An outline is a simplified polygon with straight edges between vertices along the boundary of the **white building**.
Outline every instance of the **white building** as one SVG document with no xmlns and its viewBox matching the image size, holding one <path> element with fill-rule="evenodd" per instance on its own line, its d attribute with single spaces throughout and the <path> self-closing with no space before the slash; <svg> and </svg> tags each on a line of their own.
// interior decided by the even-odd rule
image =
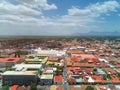
<svg viewBox="0 0 120 90">
<path fill-rule="evenodd" d="M 17 64 L 11 68 L 15 69 L 16 71 L 20 71 L 24 69 L 29 70 L 41 70 L 42 68 L 42 64 Z"/>
<path fill-rule="evenodd" d="M 64 51 L 52 50 L 54 49 L 48 50 L 43 50 L 40 48 L 36 49 L 35 48 L 35 52 L 39 55 L 40 54 L 41 55 L 54 56 L 61 56 L 65 55 L 66 52 Z"/>
</svg>

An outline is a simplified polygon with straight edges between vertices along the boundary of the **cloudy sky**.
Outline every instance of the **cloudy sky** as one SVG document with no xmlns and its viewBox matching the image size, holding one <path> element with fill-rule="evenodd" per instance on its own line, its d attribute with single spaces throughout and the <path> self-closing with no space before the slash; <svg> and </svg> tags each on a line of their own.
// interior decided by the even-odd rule
<svg viewBox="0 0 120 90">
<path fill-rule="evenodd" d="M 98 32 L 104 33 L 120 32 L 120 0 L 0 0 L 0 35 L 50 35 L 75 35 L 88 33 L 87 34 L 94 32 L 100 33 Z"/>
</svg>

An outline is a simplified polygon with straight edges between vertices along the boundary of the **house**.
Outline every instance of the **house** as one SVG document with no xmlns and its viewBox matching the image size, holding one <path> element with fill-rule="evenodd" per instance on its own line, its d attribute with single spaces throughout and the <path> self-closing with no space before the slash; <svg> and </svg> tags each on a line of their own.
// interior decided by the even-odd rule
<svg viewBox="0 0 120 90">
<path fill-rule="evenodd" d="M 43 85 L 49 85 L 53 84 L 53 74 L 42 74 L 40 77 L 40 83 Z"/>
<path fill-rule="evenodd" d="M 72 54 L 72 57 L 79 57 L 87 61 L 88 63 L 99 62 L 98 58 L 95 56 L 91 54 Z"/>
<path fill-rule="evenodd" d="M 61 85 L 62 83 L 63 77 L 61 76 L 54 76 L 54 84 Z"/>
<path fill-rule="evenodd" d="M 23 60 L 19 58 L 0 58 L 0 67 L 2 68 L 6 68 L 14 66 L 15 64 L 19 64 L 23 62 L 25 60 Z"/>
</svg>

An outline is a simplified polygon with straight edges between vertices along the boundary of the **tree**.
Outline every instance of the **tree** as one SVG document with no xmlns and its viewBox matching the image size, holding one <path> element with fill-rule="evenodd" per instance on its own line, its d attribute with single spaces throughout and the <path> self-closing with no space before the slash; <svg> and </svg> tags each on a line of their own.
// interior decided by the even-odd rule
<svg viewBox="0 0 120 90">
<path fill-rule="evenodd" d="M 110 75 L 111 74 L 107 74 L 106 78 L 107 77 L 110 81 L 112 79 Z"/>
<path fill-rule="evenodd" d="M 97 70 L 97 68 L 93 68 L 93 71 L 96 72 Z"/>
<path fill-rule="evenodd" d="M 37 90 L 37 86 L 34 82 L 31 86 L 31 89 L 29 90 Z"/>
<path fill-rule="evenodd" d="M 0 90 L 9 90 L 9 86 L 2 86 L 4 87 L 0 88 Z"/>
<path fill-rule="evenodd" d="M 120 77 L 120 73 L 118 73 L 116 74 L 119 79 Z"/>
<path fill-rule="evenodd" d="M 60 76 L 58 75 L 62 75 L 62 71 L 58 70 L 55 71 L 56 75 Z"/>
<path fill-rule="evenodd" d="M 91 86 L 87 86 L 85 90 L 93 90 L 95 89 Z"/>
</svg>

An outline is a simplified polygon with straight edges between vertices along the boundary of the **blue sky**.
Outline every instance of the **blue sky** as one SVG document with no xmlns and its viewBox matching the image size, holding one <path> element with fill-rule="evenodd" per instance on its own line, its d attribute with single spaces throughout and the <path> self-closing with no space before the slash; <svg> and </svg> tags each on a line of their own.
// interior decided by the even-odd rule
<svg viewBox="0 0 120 90">
<path fill-rule="evenodd" d="M 105 34 L 105 33 L 120 32 L 120 0 L 0 0 L 0 35 L 46 35 L 50 36 L 52 35 L 56 35 L 54 36 L 60 35 L 69 36 L 86 34 L 87 35 L 93 32 L 97 32 L 97 33 L 101 32 Z"/>
</svg>

